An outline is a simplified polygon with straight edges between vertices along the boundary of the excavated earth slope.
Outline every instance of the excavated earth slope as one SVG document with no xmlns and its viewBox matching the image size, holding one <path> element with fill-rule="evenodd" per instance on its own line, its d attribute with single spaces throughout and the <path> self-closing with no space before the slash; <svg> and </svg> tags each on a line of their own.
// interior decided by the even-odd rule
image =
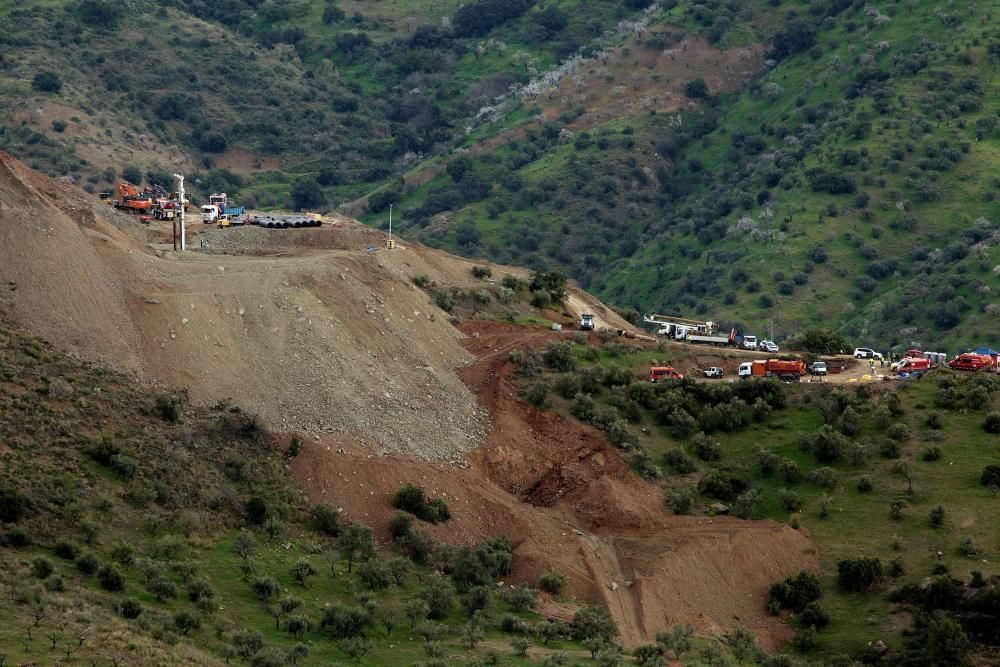
<svg viewBox="0 0 1000 667">
<path fill-rule="evenodd" d="M 282 447 L 293 433 L 313 433 L 291 467 L 308 499 L 340 506 L 348 519 L 366 521 L 387 538 L 393 492 L 410 482 L 449 502 L 454 519 L 431 530 L 451 543 L 470 543 L 505 533 L 515 543 L 514 581 L 534 581 L 544 571 L 557 570 L 569 576 L 569 594 L 580 602 L 602 603 L 613 613 L 626 646 L 653 640 L 656 632 L 686 621 L 705 633 L 746 626 L 770 647 L 788 636 L 787 626 L 765 612 L 766 590 L 773 581 L 819 564 L 815 548 L 805 534 L 774 522 L 670 515 L 664 508 L 661 489 L 636 477 L 598 431 L 517 401 L 508 352 L 569 335 L 474 320 L 455 327 L 410 280 L 423 273 L 442 286 L 471 286 L 471 263 L 416 245 L 384 252 L 380 235 L 346 220 L 314 230 L 234 229 L 204 234 L 204 252 L 155 251 L 146 241 L 163 238 L 163 229 L 148 230 L 74 188 L 37 175 L 0 152 L 0 303 L 10 303 L 21 326 L 85 358 L 126 370 L 150 383 L 186 387 L 193 400 L 210 404 L 227 398 L 267 419 Z M 595 313 L 598 327 L 629 328 L 609 309 L 585 292 L 572 290 L 569 310 Z M 556 618 L 570 618 L 575 605 L 546 600 L 541 610 Z"/>
<path fill-rule="evenodd" d="M 80 355 L 136 374 L 142 380 L 187 388 L 194 401 L 212 403 L 226 398 L 261 415 L 274 430 L 316 433 L 350 432 L 377 451 L 405 452 L 426 457 L 451 458 L 480 444 L 485 423 L 475 398 L 454 372 L 473 358 L 458 344 L 462 336 L 391 261 L 414 263 L 412 274 L 431 271 L 414 252 L 400 251 L 401 260 L 366 250 L 312 252 L 290 257 L 211 256 L 200 253 L 156 253 L 106 220 L 112 212 L 95 211 L 89 195 L 31 172 L 7 154 L 0 157 L 0 300 L 12 303 L 16 317 L 28 330 Z"/>
</svg>

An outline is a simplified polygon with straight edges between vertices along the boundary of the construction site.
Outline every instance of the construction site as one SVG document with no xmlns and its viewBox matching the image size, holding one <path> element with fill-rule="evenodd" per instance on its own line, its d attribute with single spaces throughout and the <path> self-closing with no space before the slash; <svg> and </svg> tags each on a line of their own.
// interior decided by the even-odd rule
<svg viewBox="0 0 1000 667">
<path fill-rule="evenodd" d="M 331 503 L 352 519 L 369 523 L 384 540 L 393 510 L 386 496 L 405 482 L 418 483 L 459 510 L 446 528 L 435 527 L 439 539 L 470 544 L 495 534 L 509 534 L 514 544 L 514 579 L 527 580 L 552 567 L 568 573 L 572 600 L 603 603 L 614 615 L 626 645 L 637 645 L 676 623 L 689 623 L 701 631 L 747 626 L 769 647 L 789 638 L 788 626 L 765 611 L 766 588 L 777 579 L 818 566 L 818 555 L 807 534 L 775 522 L 670 515 L 658 487 L 637 477 L 597 430 L 536 409 L 517 399 L 508 352 L 574 334 L 476 319 L 456 323 L 413 284 L 413 276 L 426 275 L 438 285 L 476 287 L 471 262 L 407 242 L 387 250 L 386 235 L 339 216 L 311 229 L 220 229 L 197 222 L 189 226 L 188 252 L 173 252 L 169 219 L 145 224 L 83 192 L 34 173 L 6 154 L 0 158 L 0 277 L 5 287 L 1 300 L 21 326 L 84 359 L 125 371 L 148 386 L 183 387 L 194 402 L 208 405 L 227 400 L 257 414 L 272 430 L 276 448 L 296 436 L 305 444 L 292 469 L 308 501 Z M 593 315 L 596 327 L 643 335 L 591 296 L 571 287 L 564 313 L 548 313 L 570 324 L 584 312 Z M 552 617 L 572 615 L 572 606 L 554 605 Z M 493 267 L 494 275 L 523 270 Z"/>
</svg>

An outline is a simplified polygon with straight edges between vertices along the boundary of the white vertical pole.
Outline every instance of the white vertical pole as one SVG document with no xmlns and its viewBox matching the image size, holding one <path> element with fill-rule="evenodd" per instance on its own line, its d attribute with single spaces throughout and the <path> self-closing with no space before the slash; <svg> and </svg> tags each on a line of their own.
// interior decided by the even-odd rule
<svg viewBox="0 0 1000 667">
<path fill-rule="evenodd" d="M 393 204 L 389 204 L 389 223 L 388 238 L 391 243 L 392 237 L 392 210 Z"/>
<path fill-rule="evenodd" d="M 185 229 L 185 220 L 184 203 L 185 199 L 184 184 L 184 176 L 177 174 L 174 175 L 178 182 L 178 204 L 180 224 L 181 249 L 183 252 L 186 248 Z"/>
</svg>

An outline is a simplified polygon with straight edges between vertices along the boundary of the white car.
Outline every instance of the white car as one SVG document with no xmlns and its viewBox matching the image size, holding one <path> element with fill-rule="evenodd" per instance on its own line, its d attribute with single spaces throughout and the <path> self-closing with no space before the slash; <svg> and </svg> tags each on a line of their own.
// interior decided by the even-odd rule
<svg viewBox="0 0 1000 667">
<path fill-rule="evenodd" d="M 869 348 L 855 348 L 853 355 L 856 359 L 871 359 L 877 361 L 883 360 L 882 354 Z"/>
<path fill-rule="evenodd" d="M 764 351 L 771 353 L 776 353 L 779 351 L 779 347 L 772 341 L 767 340 L 763 340 L 758 343 L 758 348 Z"/>
</svg>

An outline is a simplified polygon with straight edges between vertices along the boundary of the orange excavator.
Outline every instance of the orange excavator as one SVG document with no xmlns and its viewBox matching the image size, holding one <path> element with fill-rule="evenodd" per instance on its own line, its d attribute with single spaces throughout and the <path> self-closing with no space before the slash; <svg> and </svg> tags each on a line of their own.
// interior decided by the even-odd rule
<svg viewBox="0 0 1000 667">
<path fill-rule="evenodd" d="M 117 198 L 115 202 L 115 208 L 123 209 L 129 212 L 140 213 L 147 213 L 153 207 L 153 198 L 152 193 L 144 191 L 140 191 L 138 187 L 125 182 L 119 182 L 117 190 Z"/>
</svg>

